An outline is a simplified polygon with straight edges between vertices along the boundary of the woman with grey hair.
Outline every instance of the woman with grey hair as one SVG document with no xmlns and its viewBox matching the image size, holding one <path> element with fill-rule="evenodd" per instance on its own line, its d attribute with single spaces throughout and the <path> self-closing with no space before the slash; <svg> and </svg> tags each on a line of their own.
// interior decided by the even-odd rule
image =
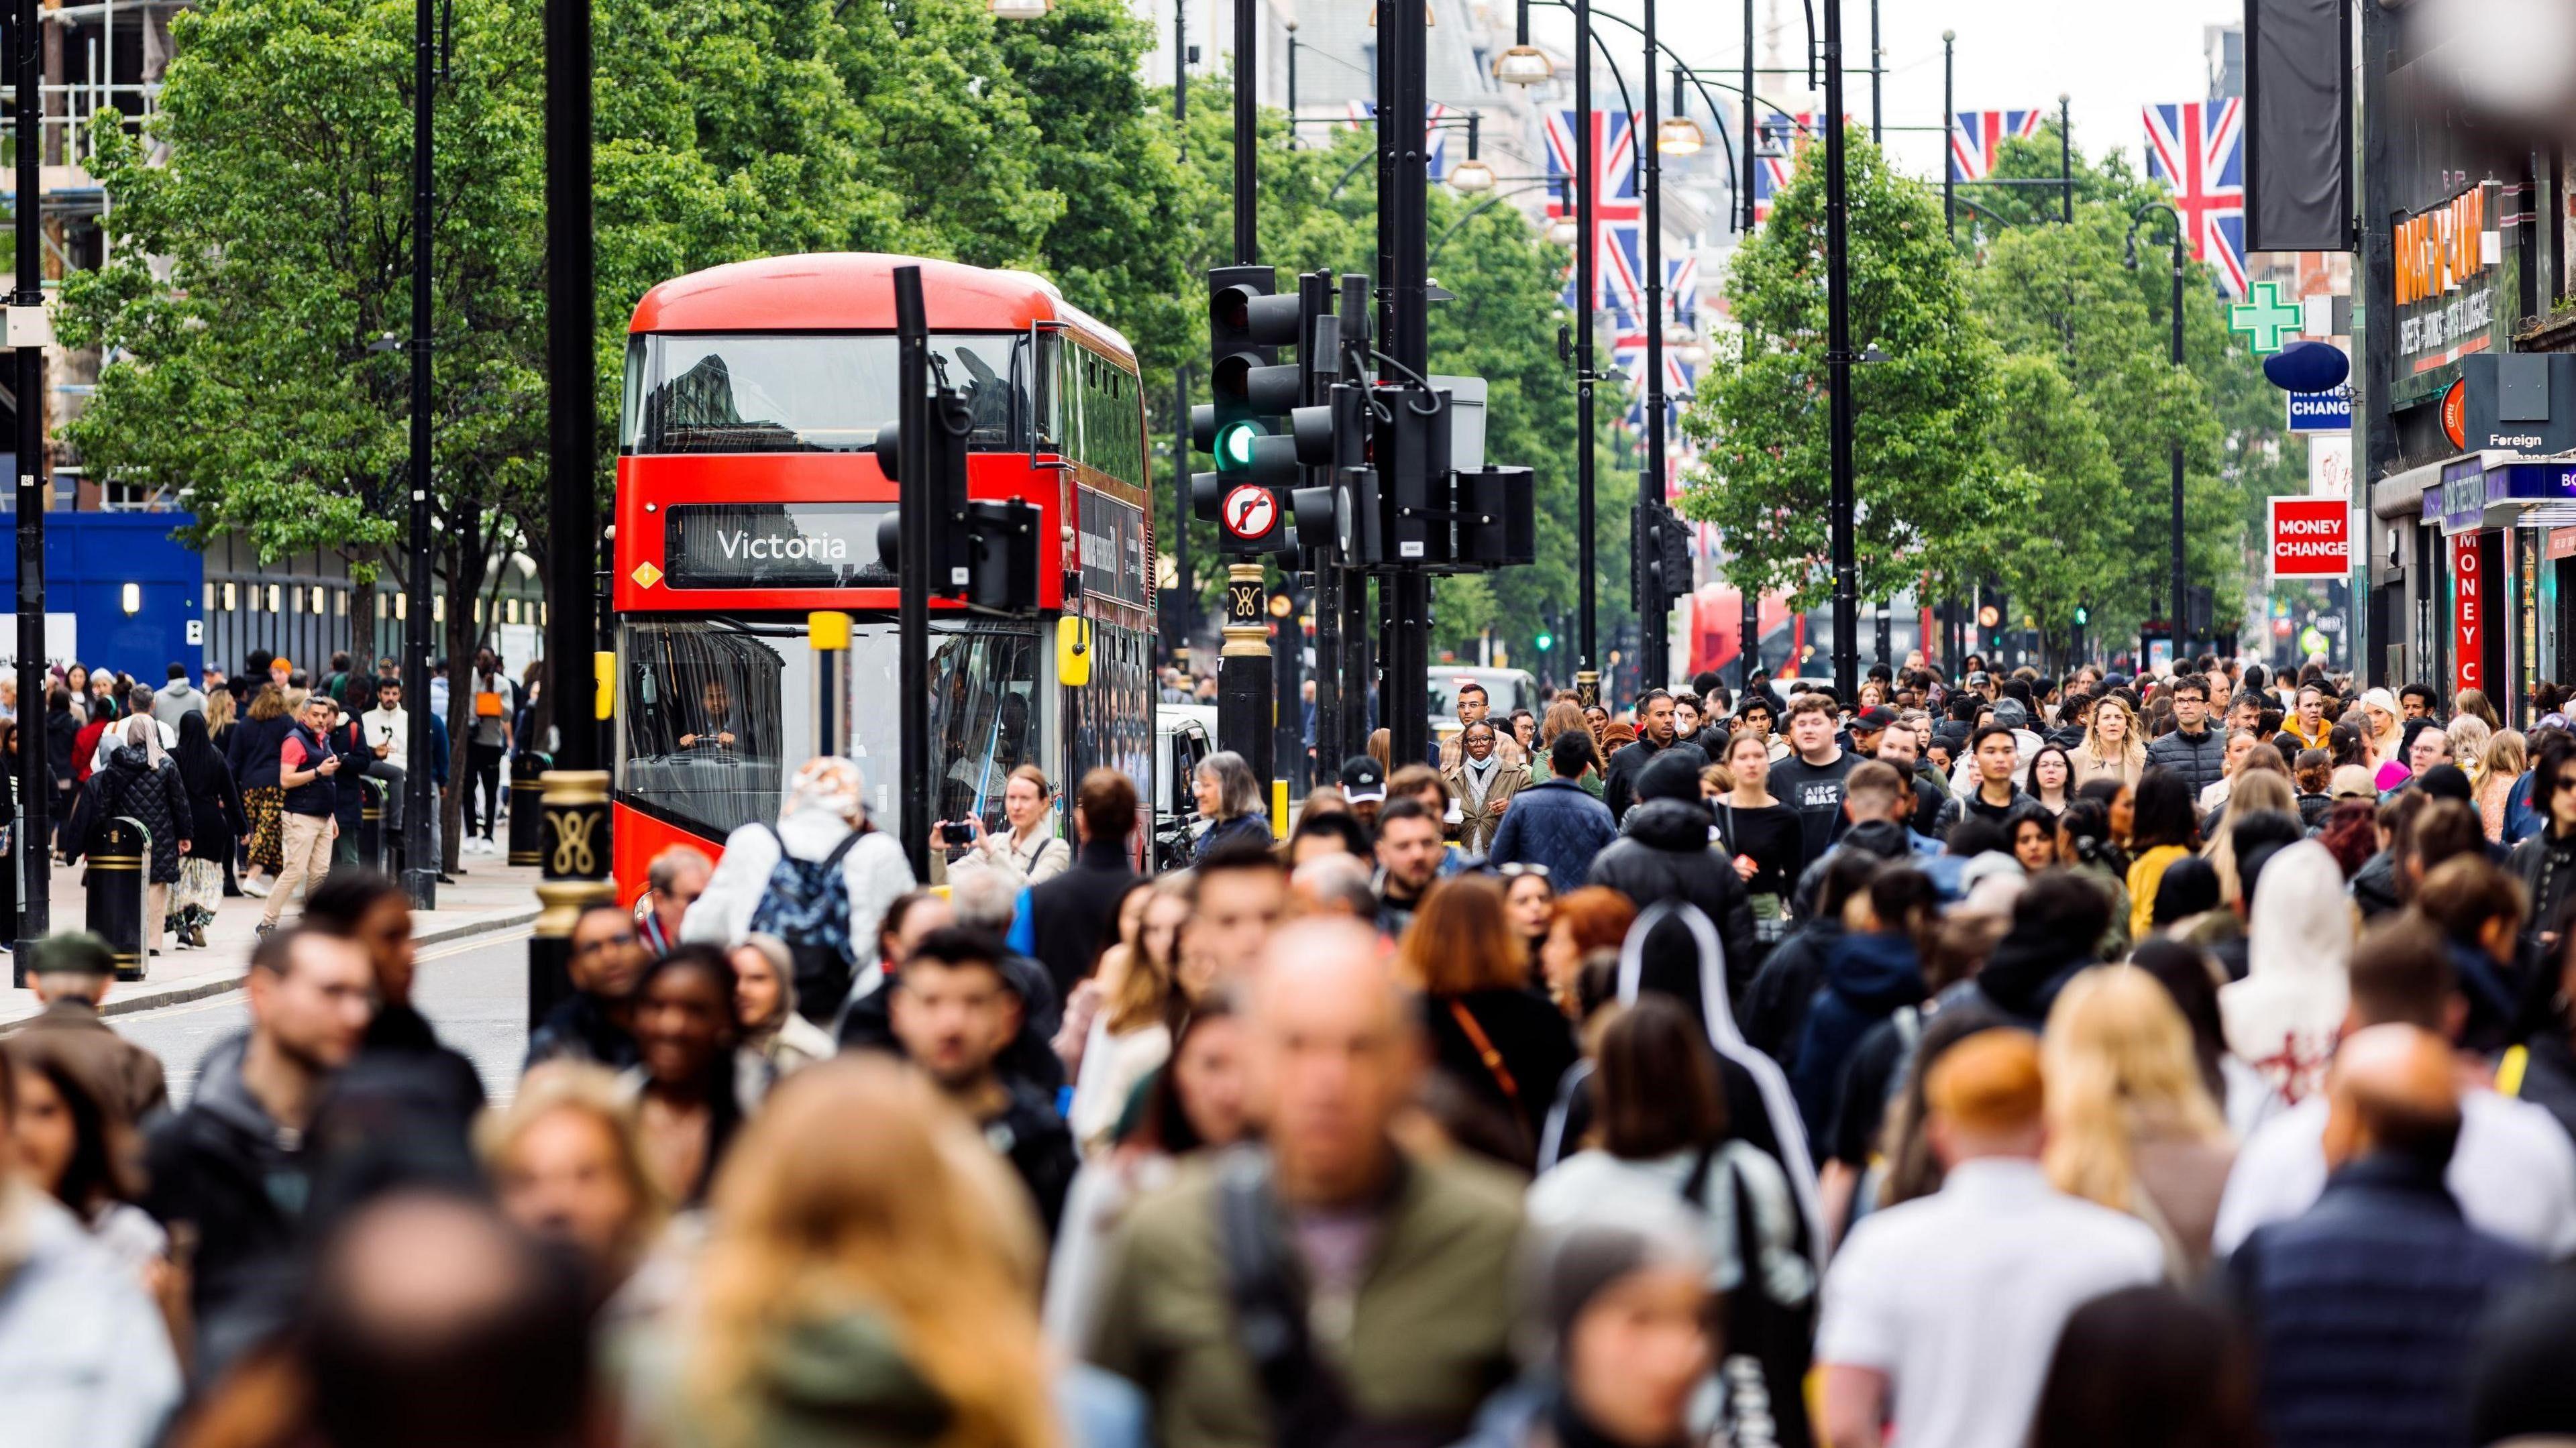
<svg viewBox="0 0 2576 1448">
<path fill-rule="evenodd" d="M 1259 780 L 1240 753 L 1219 750 L 1199 762 L 1191 778 L 1197 810 L 1211 822 L 1199 839 L 1194 854 L 1202 858 L 1230 842 L 1250 839 L 1266 847 L 1273 839 Z"/>
</svg>

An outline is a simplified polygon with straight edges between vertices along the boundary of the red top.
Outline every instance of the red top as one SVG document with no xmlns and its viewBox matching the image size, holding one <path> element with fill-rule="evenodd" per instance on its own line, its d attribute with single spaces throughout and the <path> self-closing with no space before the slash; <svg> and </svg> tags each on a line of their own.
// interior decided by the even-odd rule
<svg viewBox="0 0 2576 1448">
<path fill-rule="evenodd" d="M 875 253 L 817 253 L 758 259 L 714 267 L 661 283 L 644 294 L 631 317 L 630 332 L 891 332 L 896 328 L 892 273 L 904 264 L 921 267 L 926 324 L 933 332 L 1020 331 L 1042 321 L 1071 322 L 1131 362 L 1134 354 L 1123 336 L 1065 301 L 1049 281 L 1025 271 L 988 269 L 944 261 Z"/>
</svg>

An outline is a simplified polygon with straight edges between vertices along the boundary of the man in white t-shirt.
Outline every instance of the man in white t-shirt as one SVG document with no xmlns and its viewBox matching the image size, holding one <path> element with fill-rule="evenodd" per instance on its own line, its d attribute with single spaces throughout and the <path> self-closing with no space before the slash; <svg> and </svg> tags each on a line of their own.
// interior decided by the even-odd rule
<svg viewBox="0 0 2576 1448">
<path fill-rule="evenodd" d="M 2037 1041 L 2025 1032 L 2000 1028 L 1973 1035 L 1943 1054 L 1926 1077 L 1929 1140 L 1948 1173 L 1939 1193 L 1873 1213 L 1855 1227 L 1828 1270 L 1815 1358 L 1822 1370 L 1822 1440 L 1830 1448 L 1879 1448 L 1890 1428 L 1903 1448 L 2008 1448 L 2024 1441 L 2063 1324 L 2079 1305 L 2105 1293 L 2161 1279 L 2165 1256 L 2157 1235 L 2138 1219 L 2055 1191 L 2039 1168 L 2044 1092 Z"/>
<path fill-rule="evenodd" d="M 2460 1092 L 2461 1128 L 2444 1179 L 2469 1224 L 2555 1260 L 2576 1253 L 2576 1147 L 2546 1108 L 2489 1090 L 2475 1057 L 2463 1057 L 2463 1071 L 2480 1079 Z M 2233 1252 L 2257 1227 L 2297 1217 L 2317 1200 L 2329 1175 L 2323 1142 L 2329 1108 L 2324 1097 L 2313 1097 L 2270 1118 L 2244 1142 L 2231 1170 L 2215 1221 L 2212 1249 L 2221 1257 Z M 2407 919 L 2374 930 L 2352 955 L 2345 1036 L 2374 1025 L 2406 1023 L 2453 1039 L 2467 1012 L 2441 932 L 2425 920 Z"/>
</svg>

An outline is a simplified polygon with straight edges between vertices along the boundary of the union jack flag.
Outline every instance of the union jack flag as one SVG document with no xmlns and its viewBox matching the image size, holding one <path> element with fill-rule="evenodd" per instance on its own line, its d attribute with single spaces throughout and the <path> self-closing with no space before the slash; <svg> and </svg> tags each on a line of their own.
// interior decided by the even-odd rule
<svg viewBox="0 0 2576 1448">
<path fill-rule="evenodd" d="M 1955 114 L 1949 137 L 1949 178 L 1954 181 L 1978 181 L 1990 175 L 1996 162 L 2002 141 L 2008 137 L 2030 139 L 2038 136 L 2045 113 L 2037 109 L 1964 112 Z"/>
<path fill-rule="evenodd" d="M 1595 294 L 1591 309 L 1618 313 L 1617 330 L 1630 330 L 1646 314 L 1642 241 L 1643 208 L 1637 167 L 1635 117 L 1629 113 L 1594 111 L 1589 132 L 1597 188 L 1593 206 L 1595 235 L 1576 244 L 1591 246 L 1595 267 Z M 1578 214 L 1572 186 L 1579 173 L 1581 112 L 1553 109 L 1544 118 L 1550 179 L 1563 183 L 1549 206 L 1549 216 Z M 1570 273 L 1565 299 L 1568 308 L 1580 305 Z"/>
<path fill-rule="evenodd" d="M 1809 146 L 1824 138 L 1824 119 L 1819 113 L 1803 112 L 1793 115 L 1773 112 L 1757 126 L 1754 215 L 1757 224 L 1768 219 L 1775 196 L 1791 182 L 1798 156 Z"/>
<path fill-rule="evenodd" d="M 1426 176 L 1429 181 L 1440 181 L 1446 178 L 1446 160 L 1445 149 L 1448 132 L 1441 124 L 1450 114 L 1450 107 L 1434 101 L 1426 106 Z M 1375 124 L 1375 103 L 1370 101 L 1350 100 L 1345 103 L 1345 125 L 1352 130 L 1364 129 Z"/>
<path fill-rule="evenodd" d="M 2164 181 L 2171 189 L 2195 258 L 2214 268 L 2223 291 L 2240 298 L 2248 291 L 2244 230 L 2243 112 L 2240 99 L 2147 106 L 2144 110 L 2149 178 Z"/>
</svg>

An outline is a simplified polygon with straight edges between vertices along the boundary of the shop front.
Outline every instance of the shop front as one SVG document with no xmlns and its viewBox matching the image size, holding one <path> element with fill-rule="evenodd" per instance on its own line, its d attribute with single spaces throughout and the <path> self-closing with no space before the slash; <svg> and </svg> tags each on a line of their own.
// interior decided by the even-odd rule
<svg viewBox="0 0 2576 1448">
<path fill-rule="evenodd" d="M 2423 489 L 2415 534 L 2417 576 L 2437 584 L 2417 593 L 2417 633 L 2423 655 L 2412 676 L 2448 690 L 2480 689 L 2502 716 L 2521 727 L 2530 723 L 2530 703 L 2542 682 L 2559 678 L 2563 611 L 2576 597 L 2576 500 L 2576 456 L 2535 459 L 2481 452 L 2441 464 L 2438 478 Z"/>
</svg>

